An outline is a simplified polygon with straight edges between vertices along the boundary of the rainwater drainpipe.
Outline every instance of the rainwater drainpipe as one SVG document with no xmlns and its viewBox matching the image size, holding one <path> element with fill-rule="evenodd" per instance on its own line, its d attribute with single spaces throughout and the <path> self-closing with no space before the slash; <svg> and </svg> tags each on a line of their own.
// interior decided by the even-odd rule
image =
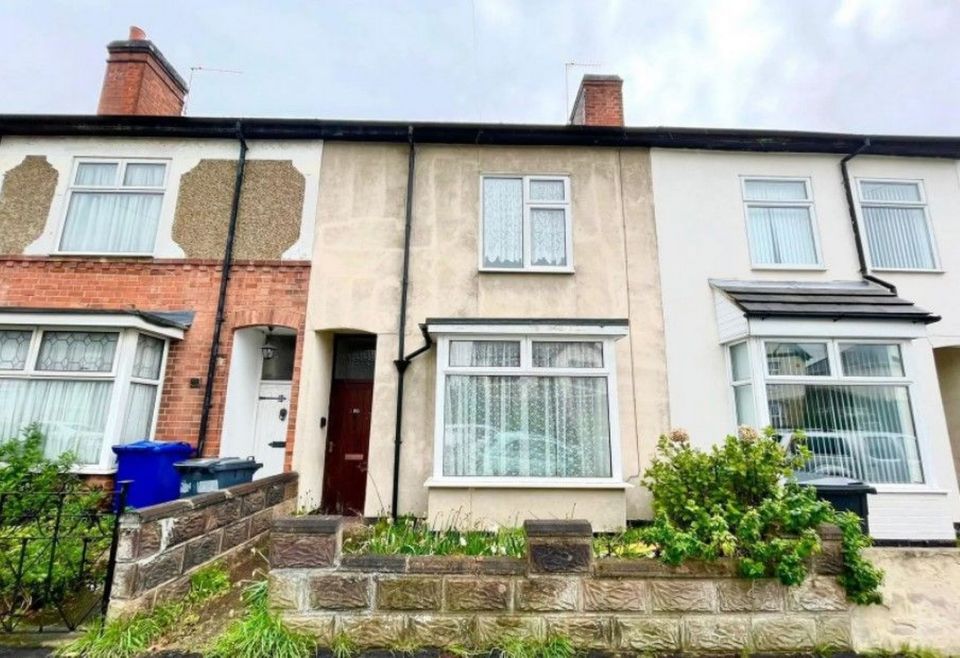
<svg viewBox="0 0 960 658">
<path fill-rule="evenodd" d="M 871 145 L 870 137 L 866 137 L 863 142 L 858 148 L 841 159 L 840 166 L 845 194 L 857 252 L 860 273 L 863 280 L 875 283 L 889 290 L 894 294 L 897 294 L 896 286 L 869 273 L 859 222 L 857 217 L 854 197 L 847 164 L 850 160 L 866 151 Z"/>
<path fill-rule="evenodd" d="M 244 138 L 242 124 L 238 121 L 236 125 L 236 136 L 239 142 L 239 152 L 234 189 L 229 218 L 216 313 L 214 329 L 211 341 L 210 350 L 196 451 L 198 457 L 202 455 L 207 436 L 211 409 L 213 404 L 213 389 L 218 360 L 220 353 L 221 333 L 225 318 L 226 299 L 233 261 L 233 254 L 241 195 L 248 146 Z"/>
<path fill-rule="evenodd" d="M 404 355 L 409 275 L 410 252 L 415 166 L 415 147 L 413 126 L 408 126 L 408 168 L 405 211 L 404 240 L 400 305 L 398 324 L 398 357 L 394 362 L 398 375 L 396 402 L 394 451 L 391 508 L 392 519 L 396 519 L 398 515 L 399 486 L 404 388 L 404 379 L 405 373 L 413 358 L 430 349 L 432 342 L 424 324 L 420 326 L 424 339 L 424 345 L 409 354 Z"/>
</svg>

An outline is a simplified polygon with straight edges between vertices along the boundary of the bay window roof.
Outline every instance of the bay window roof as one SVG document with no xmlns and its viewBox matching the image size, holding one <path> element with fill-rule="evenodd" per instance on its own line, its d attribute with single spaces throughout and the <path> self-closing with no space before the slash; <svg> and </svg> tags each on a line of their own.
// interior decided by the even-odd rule
<svg viewBox="0 0 960 658">
<path fill-rule="evenodd" d="M 843 319 L 864 320 L 906 321 L 928 324 L 938 321 L 940 317 L 899 296 L 894 292 L 880 285 L 866 281 L 839 281 L 817 282 L 710 280 L 711 285 L 722 293 L 748 318 L 795 318 L 837 320 Z"/>
<path fill-rule="evenodd" d="M 152 332 L 176 339 L 182 339 L 184 332 L 192 325 L 195 313 L 189 310 L 179 311 L 152 311 L 136 309 L 39 308 L 25 307 L 0 307 L 0 324 L 23 324 L 27 325 L 46 324 L 81 326 L 103 326 L 136 328 Z"/>
</svg>

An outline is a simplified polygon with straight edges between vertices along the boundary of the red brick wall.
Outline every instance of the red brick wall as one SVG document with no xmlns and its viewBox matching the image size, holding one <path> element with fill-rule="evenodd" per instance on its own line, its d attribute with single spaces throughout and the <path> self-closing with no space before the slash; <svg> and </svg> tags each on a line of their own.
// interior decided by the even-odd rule
<svg viewBox="0 0 960 658">
<path fill-rule="evenodd" d="M 80 308 L 118 309 L 131 308 L 154 311 L 195 310 L 195 320 L 182 341 L 171 342 L 155 437 L 196 443 L 222 267 L 214 260 L 108 260 L 5 257 L 0 259 L 0 305 L 9 306 L 75 309 Z M 215 377 L 213 403 L 205 450 L 206 455 L 217 455 L 234 330 L 245 326 L 270 324 L 297 330 L 297 350 L 288 426 L 286 466 L 289 470 L 293 444 L 302 342 L 309 276 L 309 262 L 239 261 L 234 264 L 228 294 L 219 363 Z M 200 378 L 200 388 L 190 388 L 190 378 Z"/>
<path fill-rule="evenodd" d="M 98 114 L 107 115 L 179 116 L 182 112 L 184 95 L 178 86 L 174 83 L 152 55 L 144 52 L 120 52 L 111 54 L 108 61 L 98 108 Z"/>
<path fill-rule="evenodd" d="M 625 125 L 624 120 L 622 89 L 622 80 L 615 76 L 598 76 L 592 80 L 590 76 L 585 76 L 578 94 L 575 107 L 572 114 L 571 122 L 576 125 L 621 127 Z"/>
</svg>

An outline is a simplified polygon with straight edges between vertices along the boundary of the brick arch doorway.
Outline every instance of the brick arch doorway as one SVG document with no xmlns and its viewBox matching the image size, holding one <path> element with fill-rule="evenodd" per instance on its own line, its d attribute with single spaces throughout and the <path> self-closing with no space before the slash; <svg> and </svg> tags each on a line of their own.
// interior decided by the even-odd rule
<svg viewBox="0 0 960 658">
<path fill-rule="evenodd" d="M 227 386 L 220 450 L 221 457 L 252 457 L 263 465 L 255 474 L 255 479 L 270 476 L 283 472 L 292 399 L 292 385 L 296 347 L 296 332 L 289 328 L 259 325 L 240 328 L 234 332 Z M 268 342 L 272 349 L 266 352 L 262 349 Z"/>
</svg>

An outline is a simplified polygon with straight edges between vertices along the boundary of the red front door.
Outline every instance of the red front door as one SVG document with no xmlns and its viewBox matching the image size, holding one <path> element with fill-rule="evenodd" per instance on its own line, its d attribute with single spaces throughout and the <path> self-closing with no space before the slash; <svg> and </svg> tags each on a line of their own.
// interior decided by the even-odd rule
<svg viewBox="0 0 960 658">
<path fill-rule="evenodd" d="M 362 515 L 364 508 L 373 387 L 373 367 L 375 351 L 375 337 L 359 336 L 337 336 L 335 348 L 335 364 L 331 389 L 323 488 L 322 507 L 324 512 L 329 514 Z"/>
</svg>

